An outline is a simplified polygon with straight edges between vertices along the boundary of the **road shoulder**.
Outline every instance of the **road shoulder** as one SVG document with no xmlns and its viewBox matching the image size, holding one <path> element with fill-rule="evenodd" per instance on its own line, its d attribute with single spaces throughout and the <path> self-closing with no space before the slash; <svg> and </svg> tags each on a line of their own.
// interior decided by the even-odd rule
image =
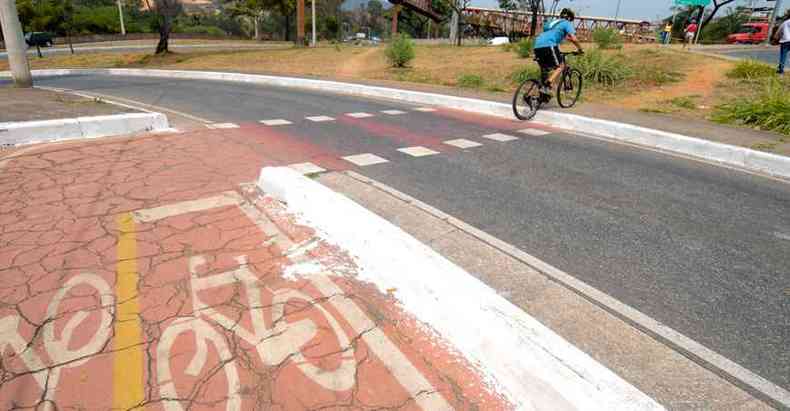
<svg viewBox="0 0 790 411">
<path fill-rule="evenodd" d="M 494 289 L 511 302 L 651 397 L 673 410 L 697 409 L 772 409 L 756 398 L 614 316 L 586 299 L 549 279 L 528 265 L 496 249 L 441 219 L 376 187 L 353 178 L 344 173 L 330 173 L 319 176 L 318 181 L 358 203 L 404 230 Z"/>
</svg>

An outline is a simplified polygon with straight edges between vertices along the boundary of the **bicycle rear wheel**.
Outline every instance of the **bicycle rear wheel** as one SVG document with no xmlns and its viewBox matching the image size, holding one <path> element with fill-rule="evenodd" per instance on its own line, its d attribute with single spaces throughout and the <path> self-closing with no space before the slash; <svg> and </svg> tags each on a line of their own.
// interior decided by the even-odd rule
<svg viewBox="0 0 790 411">
<path fill-rule="evenodd" d="M 583 78 L 581 72 L 576 69 L 569 69 L 563 73 L 557 88 L 557 96 L 558 104 L 563 108 L 571 108 L 576 104 L 581 94 L 583 83 Z"/>
<path fill-rule="evenodd" d="M 524 121 L 532 119 L 537 112 L 541 104 L 540 93 L 540 83 L 536 80 L 527 80 L 521 84 L 514 94 L 512 106 L 515 116 L 519 119 Z"/>
</svg>

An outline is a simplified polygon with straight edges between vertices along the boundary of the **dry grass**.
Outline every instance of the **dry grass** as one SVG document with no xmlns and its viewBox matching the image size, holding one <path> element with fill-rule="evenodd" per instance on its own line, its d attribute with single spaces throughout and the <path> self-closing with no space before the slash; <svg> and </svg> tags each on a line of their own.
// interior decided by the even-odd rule
<svg viewBox="0 0 790 411">
<path fill-rule="evenodd" d="M 289 48 L 258 50 L 208 51 L 194 50 L 169 54 L 161 57 L 139 52 L 121 54 L 115 53 L 100 53 L 50 56 L 31 59 L 33 68 L 139 67 L 246 72 L 347 79 L 396 81 L 458 87 L 458 80 L 473 77 L 481 79 L 474 84 L 482 91 L 498 92 L 504 95 L 514 91 L 513 73 L 535 65 L 531 59 L 521 59 L 514 53 L 499 47 L 468 46 L 460 48 L 448 46 L 417 46 L 415 58 L 409 68 L 397 69 L 389 67 L 384 56 L 384 47 L 327 46 L 315 49 Z M 659 49 L 651 45 L 627 45 L 620 51 L 604 51 L 608 54 L 622 53 L 622 60 L 626 62 L 635 74 L 613 89 L 589 86 L 585 90 L 584 101 L 602 103 L 624 109 L 649 111 L 660 108 L 666 109 L 668 101 L 693 95 L 698 106 L 713 107 L 723 96 L 715 90 L 732 63 L 703 56 L 667 49 Z M 687 114 L 697 117 L 706 116 L 705 110 L 682 109 Z M 1 60 L 0 70 L 7 70 L 7 61 Z M 677 105 L 669 105 L 673 112 L 678 110 Z"/>
</svg>

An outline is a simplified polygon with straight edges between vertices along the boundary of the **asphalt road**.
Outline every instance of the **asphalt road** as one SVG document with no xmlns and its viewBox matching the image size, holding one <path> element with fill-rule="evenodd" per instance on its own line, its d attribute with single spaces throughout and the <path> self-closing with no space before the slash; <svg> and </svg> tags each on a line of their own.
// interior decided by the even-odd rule
<svg viewBox="0 0 790 411">
<path fill-rule="evenodd" d="M 728 56 L 743 59 L 752 59 L 762 61 L 766 63 L 774 65 L 778 63 L 779 55 L 778 48 L 774 49 L 763 49 L 729 51 L 723 52 L 716 52 Z"/>
<path fill-rule="evenodd" d="M 163 106 L 215 121 L 245 123 L 268 119 L 286 119 L 294 123 L 276 128 L 277 133 L 292 140 L 295 146 L 317 147 L 328 157 L 372 152 L 391 161 L 361 168 L 356 170 L 415 197 L 504 240 L 602 290 L 779 385 L 790 388 L 790 184 L 653 152 L 557 132 L 542 137 L 522 136 L 518 141 L 496 142 L 480 137 L 496 132 L 516 135 L 521 123 L 457 112 L 415 113 L 410 105 L 243 84 L 181 80 L 75 76 L 40 80 L 37 84 L 93 91 Z M 397 151 L 398 147 L 422 145 L 442 152 L 438 155 L 415 158 Z M 461 138 L 481 142 L 483 146 L 466 150 L 450 149 L 440 141 Z M 338 121 L 319 123 L 304 121 L 304 116 L 335 116 Z M 342 114 L 354 112 L 375 113 L 373 118 L 351 120 Z M 400 117 L 378 113 L 389 108 L 409 111 Z"/>
</svg>

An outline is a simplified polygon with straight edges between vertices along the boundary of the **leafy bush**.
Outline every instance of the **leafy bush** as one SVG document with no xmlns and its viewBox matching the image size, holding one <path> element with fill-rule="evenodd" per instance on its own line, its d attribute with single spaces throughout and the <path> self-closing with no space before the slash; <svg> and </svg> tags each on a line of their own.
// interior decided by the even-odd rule
<svg viewBox="0 0 790 411">
<path fill-rule="evenodd" d="M 227 35 L 224 31 L 218 27 L 212 26 L 206 26 L 199 25 L 195 26 L 191 26 L 181 27 L 177 31 L 182 33 L 199 34 L 203 34 L 211 36 L 216 36 L 218 37 Z"/>
<path fill-rule="evenodd" d="M 691 110 L 697 109 L 696 96 L 684 96 L 682 97 L 677 97 L 670 100 L 669 101 L 670 104 L 676 107 Z"/>
<path fill-rule="evenodd" d="M 590 82 L 611 88 L 625 80 L 633 75 L 633 71 L 624 61 L 622 55 L 608 55 L 596 49 L 587 52 L 583 55 L 570 58 L 570 64 L 574 67 L 581 71 L 584 78 Z"/>
<path fill-rule="evenodd" d="M 505 43 L 500 46 L 503 52 L 510 52 L 514 50 L 514 48 L 515 44 L 511 43 Z"/>
<path fill-rule="evenodd" d="M 525 38 L 520 40 L 517 44 L 515 48 L 516 54 L 521 58 L 527 58 L 531 56 L 533 50 L 534 40 L 533 38 Z"/>
<path fill-rule="evenodd" d="M 535 65 L 530 65 L 515 71 L 511 73 L 510 78 L 514 84 L 520 84 L 525 81 L 531 79 L 540 80 L 541 72 L 539 67 Z"/>
<path fill-rule="evenodd" d="M 405 67 L 410 61 L 414 59 L 415 55 L 414 43 L 407 34 L 399 34 L 394 36 L 392 42 L 387 47 L 385 51 L 385 56 L 393 67 Z"/>
<path fill-rule="evenodd" d="M 622 49 L 623 45 L 623 41 L 622 38 L 617 30 L 613 28 L 598 28 L 592 31 L 592 37 L 595 44 L 597 44 L 600 49 Z"/>
<path fill-rule="evenodd" d="M 751 126 L 764 130 L 772 131 L 790 135 L 790 83 L 783 83 L 777 79 L 771 79 L 766 82 L 764 90 L 754 97 L 738 99 L 726 104 L 719 106 L 713 116 L 713 120 L 718 122 Z"/>
<path fill-rule="evenodd" d="M 480 75 L 474 74 L 463 74 L 458 78 L 457 85 L 464 88 L 481 88 L 484 84 L 484 80 Z"/>
<path fill-rule="evenodd" d="M 741 79 L 755 79 L 775 76 L 776 72 L 775 68 L 767 64 L 754 60 L 742 60 L 731 70 L 727 74 L 728 78 Z"/>
</svg>

